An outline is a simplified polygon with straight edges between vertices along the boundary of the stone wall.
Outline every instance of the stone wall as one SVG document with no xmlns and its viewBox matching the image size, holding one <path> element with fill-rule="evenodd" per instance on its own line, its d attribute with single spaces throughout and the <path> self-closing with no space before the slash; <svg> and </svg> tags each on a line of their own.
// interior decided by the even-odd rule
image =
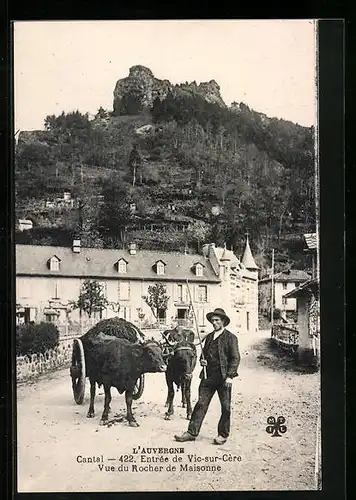
<svg viewBox="0 0 356 500">
<path fill-rule="evenodd" d="M 68 339 L 60 342 L 57 348 L 48 350 L 43 354 L 35 354 L 28 356 L 19 356 L 16 360 L 17 382 L 22 382 L 36 377 L 44 373 L 52 372 L 59 369 L 69 367 L 71 363 L 72 347 L 72 339 Z"/>
</svg>

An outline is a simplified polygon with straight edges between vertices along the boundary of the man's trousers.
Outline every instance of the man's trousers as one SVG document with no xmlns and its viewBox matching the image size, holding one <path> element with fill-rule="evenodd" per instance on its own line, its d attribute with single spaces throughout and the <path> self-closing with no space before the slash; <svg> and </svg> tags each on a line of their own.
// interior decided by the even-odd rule
<svg viewBox="0 0 356 500">
<path fill-rule="evenodd" d="M 203 379 L 200 384 L 199 389 L 199 398 L 193 410 L 188 429 L 189 433 L 194 436 L 198 436 L 202 424 L 212 398 L 216 391 L 217 391 L 221 406 L 221 416 L 218 425 L 218 435 L 227 438 L 230 432 L 231 400 L 231 385 L 226 385 L 220 376 L 218 379 Z"/>
</svg>

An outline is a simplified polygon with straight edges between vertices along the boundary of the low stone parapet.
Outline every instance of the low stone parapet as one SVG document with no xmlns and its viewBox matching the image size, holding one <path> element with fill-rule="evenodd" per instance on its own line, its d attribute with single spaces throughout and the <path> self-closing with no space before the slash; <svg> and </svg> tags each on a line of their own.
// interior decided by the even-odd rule
<svg viewBox="0 0 356 500">
<path fill-rule="evenodd" d="M 44 353 L 35 354 L 24 356 L 18 356 L 16 359 L 16 370 L 17 382 L 22 382 L 36 377 L 44 373 L 52 372 L 58 369 L 69 367 L 71 363 L 72 349 L 72 339 L 68 339 L 60 342 L 57 348 L 48 350 Z"/>
</svg>

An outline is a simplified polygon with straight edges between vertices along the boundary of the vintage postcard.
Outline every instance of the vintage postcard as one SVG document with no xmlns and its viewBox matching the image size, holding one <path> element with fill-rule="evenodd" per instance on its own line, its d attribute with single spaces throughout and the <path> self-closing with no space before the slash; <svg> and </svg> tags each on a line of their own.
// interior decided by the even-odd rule
<svg viewBox="0 0 356 500">
<path fill-rule="evenodd" d="M 16 246 L 16 326 L 17 492 L 93 492 L 322 490 L 319 280 L 319 203 L 317 81 L 317 20 L 299 20 L 71 21 L 14 22 L 14 83 Z"/>
</svg>

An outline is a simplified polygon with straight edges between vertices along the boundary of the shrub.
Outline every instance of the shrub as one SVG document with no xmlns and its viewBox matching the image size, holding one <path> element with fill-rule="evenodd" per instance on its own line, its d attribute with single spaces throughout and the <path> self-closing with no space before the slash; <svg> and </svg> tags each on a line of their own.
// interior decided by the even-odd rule
<svg viewBox="0 0 356 500">
<path fill-rule="evenodd" d="M 33 323 L 20 325 L 17 326 L 16 335 L 16 351 L 17 355 L 28 355 L 32 354 L 43 353 L 49 349 L 53 349 L 59 345 L 59 332 L 57 326 L 51 323 L 42 322 L 38 324 Z"/>
<path fill-rule="evenodd" d="M 279 308 L 275 308 L 273 311 L 273 319 L 275 320 L 279 320 L 281 317 L 281 310 Z M 271 311 L 269 311 L 269 320 L 271 320 Z"/>
</svg>

